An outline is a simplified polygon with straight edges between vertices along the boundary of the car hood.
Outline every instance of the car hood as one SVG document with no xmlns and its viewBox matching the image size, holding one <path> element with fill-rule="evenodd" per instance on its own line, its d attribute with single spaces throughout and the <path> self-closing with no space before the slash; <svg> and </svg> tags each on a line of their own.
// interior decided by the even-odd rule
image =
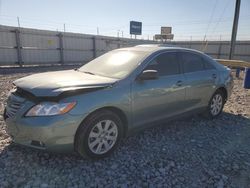
<svg viewBox="0 0 250 188">
<path fill-rule="evenodd" d="M 29 92 L 38 97 L 42 97 L 57 96 L 62 93 L 66 91 L 79 90 L 101 88 L 107 87 L 119 80 L 111 78 L 95 75 L 93 75 L 73 70 L 68 70 L 66 71 L 59 71 L 43 73 L 36 74 L 25 77 L 14 81 L 14 83 L 17 87 Z"/>
</svg>

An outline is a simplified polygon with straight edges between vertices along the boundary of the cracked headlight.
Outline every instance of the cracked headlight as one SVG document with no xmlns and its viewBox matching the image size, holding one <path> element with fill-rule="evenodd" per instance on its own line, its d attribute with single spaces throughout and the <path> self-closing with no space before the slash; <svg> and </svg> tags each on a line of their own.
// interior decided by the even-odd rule
<svg viewBox="0 0 250 188">
<path fill-rule="evenodd" d="M 55 115 L 64 114 L 70 111 L 76 104 L 76 102 L 63 103 L 49 102 L 45 102 L 38 104 L 34 106 L 27 112 L 25 116 L 29 116 L 27 117 L 34 116 L 50 116 Z"/>
</svg>

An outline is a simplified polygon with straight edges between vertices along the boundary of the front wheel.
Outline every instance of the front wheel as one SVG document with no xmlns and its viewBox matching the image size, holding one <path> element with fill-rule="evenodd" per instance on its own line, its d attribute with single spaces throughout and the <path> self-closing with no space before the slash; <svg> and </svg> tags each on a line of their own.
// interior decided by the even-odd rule
<svg viewBox="0 0 250 188">
<path fill-rule="evenodd" d="M 99 159 L 107 156 L 111 154 L 115 149 L 120 141 L 122 136 L 123 128 L 122 122 L 116 114 L 112 112 L 107 110 L 103 110 L 93 114 L 84 121 L 77 132 L 75 140 L 75 146 L 77 151 L 81 156 L 89 158 Z"/>
<path fill-rule="evenodd" d="M 213 118 L 218 117 L 221 113 L 223 109 L 225 102 L 225 97 L 223 92 L 219 90 L 214 93 L 214 94 L 211 98 L 209 102 L 209 104 L 205 113 L 205 116 L 209 118 Z"/>
</svg>

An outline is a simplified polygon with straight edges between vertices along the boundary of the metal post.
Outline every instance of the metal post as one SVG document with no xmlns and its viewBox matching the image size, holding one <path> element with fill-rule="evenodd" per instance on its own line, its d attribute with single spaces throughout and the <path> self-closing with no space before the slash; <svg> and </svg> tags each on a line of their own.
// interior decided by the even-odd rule
<svg viewBox="0 0 250 188">
<path fill-rule="evenodd" d="M 240 68 L 237 68 L 236 71 L 236 77 L 239 78 L 240 74 Z"/>
<path fill-rule="evenodd" d="M 93 59 L 96 58 L 97 53 L 96 48 L 96 37 L 94 35 L 93 40 Z"/>
<path fill-rule="evenodd" d="M 18 63 L 20 67 L 23 65 L 22 58 L 21 47 L 22 49 L 21 45 L 20 34 L 20 30 L 18 29 L 15 30 L 16 43 L 17 55 Z"/>
<path fill-rule="evenodd" d="M 220 37 L 220 42 L 218 50 L 217 58 L 219 59 L 220 58 L 222 45 L 221 38 L 221 34 Z"/>
<path fill-rule="evenodd" d="M 99 28 L 97 26 L 97 35 L 99 35 Z"/>
<path fill-rule="evenodd" d="M 18 26 L 20 29 L 20 21 L 19 17 L 17 17 Z"/>
<path fill-rule="evenodd" d="M 237 34 L 238 22 L 239 18 L 240 6 L 241 0 L 236 0 L 235 11 L 234 15 L 234 19 L 232 31 L 231 41 L 230 48 L 229 59 L 232 59 L 234 54 L 235 46 L 236 38 Z"/>
<path fill-rule="evenodd" d="M 121 48 L 121 40 L 119 39 L 116 41 L 118 42 L 118 46 L 116 47 Z"/>
<path fill-rule="evenodd" d="M 190 48 L 192 48 L 192 36 L 190 36 Z"/>
<path fill-rule="evenodd" d="M 59 43 L 60 57 L 60 63 L 63 64 L 64 64 L 64 56 L 63 41 L 63 34 L 61 33 L 58 34 L 59 39 Z"/>
</svg>

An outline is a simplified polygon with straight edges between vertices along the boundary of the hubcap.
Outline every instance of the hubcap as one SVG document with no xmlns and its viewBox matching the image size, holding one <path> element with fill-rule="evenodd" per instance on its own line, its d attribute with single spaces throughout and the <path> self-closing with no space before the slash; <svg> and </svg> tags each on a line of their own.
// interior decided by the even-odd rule
<svg viewBox="0 0 250 188">
<path fill-rule="evenodd" d="M 91 129 L 88 139 L 88 144 L 89 148 L 93 153 L 98 154 L 103 154 L 107 152 L 113 147 L 116 142 L 118 134 L 118 130 L 117 126 L 113 121 L 109 120 L 103 120 L 99 122 Z"/>
<path fill-rule="evenodd" d="M 212 99 L 212 100 L 210 108 L 211 114 L 214 116 L 218 115 L 220 113 L 223 103 L 222 96 L 220 94 L 216 94 Z"/>
</svg>

